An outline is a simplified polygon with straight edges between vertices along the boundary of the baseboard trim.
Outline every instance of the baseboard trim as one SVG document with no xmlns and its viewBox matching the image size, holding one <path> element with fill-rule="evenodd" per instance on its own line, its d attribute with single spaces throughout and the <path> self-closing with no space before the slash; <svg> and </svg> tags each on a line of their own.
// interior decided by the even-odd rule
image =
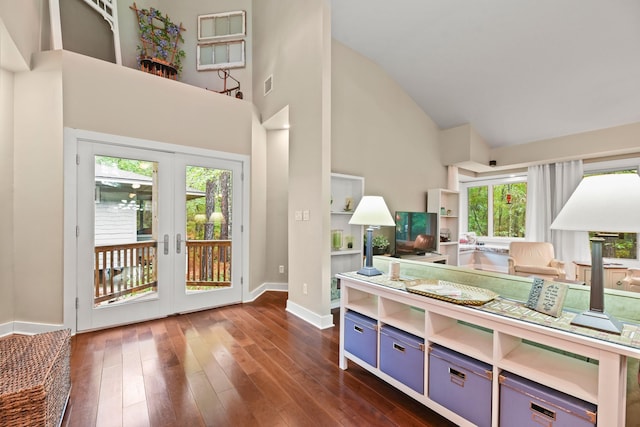
<svg viewBox="0 0 640 427">
<path fill-rule="evenodd" d="M 13 334 L 32 335 L 64 329 L 64 325 L 38 323 L 14 321 L 15 322 L 8 322 L 0 325 L 0 337 Z"/>
<path fill-rule="evenodd" d="M 257 288 L 252 291 L 243 299 L 243 303 L 246 303 L 254 301 L 258 298 L 264 293 L 270 291 L 277 291 L 288 292 L 288 283 L 265 282 Z"/>
<path fill-rule="evenodd" d="M 286 311 L 304 320 L 320 329 L 325 329 L 330 328 L 334 326 L 333 320 L 333 316 L 331 314 L 323 316 L 321 316 L 295 303 L 288 299 L 287 304 Z"/>
<path fill-rule="evenodd" d="M 0 337 L 11 335 L 13 332 L 13 322 L 9 322 L 1 324 L 0 325 Z"/>
</svg>

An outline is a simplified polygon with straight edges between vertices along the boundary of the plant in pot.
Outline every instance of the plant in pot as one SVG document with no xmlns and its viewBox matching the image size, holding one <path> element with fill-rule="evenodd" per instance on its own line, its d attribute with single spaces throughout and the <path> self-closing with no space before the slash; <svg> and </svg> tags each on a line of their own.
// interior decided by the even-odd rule
<svg viewBox="0 0 640 427">
<path fill-rule="evenodd" d="M 372 240 L 372 255 L 381 255 L 386 254 L 389 246 L 389 240 L 383 235 L 375 235 Z M 366 253 L 366 234 L 364 237 L 365 249 Z"/>
</svg>

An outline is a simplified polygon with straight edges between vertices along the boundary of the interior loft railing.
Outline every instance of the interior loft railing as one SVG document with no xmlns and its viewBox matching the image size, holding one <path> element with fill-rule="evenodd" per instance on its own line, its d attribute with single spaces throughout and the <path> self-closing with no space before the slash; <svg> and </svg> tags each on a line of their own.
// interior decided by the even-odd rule
<svg viewBox="0 0 640 427">
<path fill-rule="evenodd" d="M 112 31 L 113 35 L 115 59 L 118 65 L 122 65 L 122 59 L 119 34 L 119 26 L 117 16 L 117 0 L 82 0 L 103 17 L 109 25 Z M 48 0 L 49 4 L 52 45 L 53 50 L 63 50 L 60 8 L 60 0 Z"/>
<path fill-rule="evenodd" d="M 115 12 L 115 4 L 116 0 L 85 0 L 83 1 L 96 11 L 102 15 L 104 19 L 108 22 L 110 26 L 112 31 L 114 30 L 114 22 L 117 21 L 117 16 Z"/>
<path fill-rule="evenodd" d="M 117 0 L 83 0 L 87 4 L 102 16 L 109 24 L 113 34 L 116 60 L 117 64 L 121 65 L 122 63 L 119 34 L 119 29 L 117 15 Z"/>
</svg>

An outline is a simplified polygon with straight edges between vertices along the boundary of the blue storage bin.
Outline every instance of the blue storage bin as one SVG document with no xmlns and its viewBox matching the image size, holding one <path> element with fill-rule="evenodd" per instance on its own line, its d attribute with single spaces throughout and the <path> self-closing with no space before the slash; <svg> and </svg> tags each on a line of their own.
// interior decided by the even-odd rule
<svg viewBox="0 0 640 427">
<path fill-rule="evenodd" d="M 380 369 L 387 374 L 416 391 L 420 393 L 424 393 L 424 368 L 425 364 L 424 353 L 424 339 L 385 324 L 381 329 L 380 336 Z"/>
<path fill-rule="evenodd" d="M 432 343 L 429 352 L 429 365 L 428 374 L 429 398 L 480 427 L 491 427 L 492 385 L 492 366 L 483 362 L 441 346 Z"/>
<path fill-rule="evenodd" d="M 345 314 L 344 337 L 344 347 L 346 351 L 352 354 L 373 367 L 377 367 L 377 324 L 376 320 L 353 311 L 347 311 Z"/>
<path fill-rule="evenodd" d="M 595 426 L 597 421 L 597 406 L 593 404 L 574 397 L 508 372 L 503 372 L 500 376 L 500 427 L 537 427 L 543 426 L 570 427 L 584 427 Z"/>
</svg>

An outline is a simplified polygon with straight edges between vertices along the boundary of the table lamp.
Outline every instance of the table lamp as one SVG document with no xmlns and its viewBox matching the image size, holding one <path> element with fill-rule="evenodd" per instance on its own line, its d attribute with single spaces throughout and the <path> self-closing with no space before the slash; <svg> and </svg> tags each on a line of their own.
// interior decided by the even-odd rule
<svg viewBox="0 0 640 427">
<path fill-rule="evenodd" d="M 366 246 L 366 255 L 365 266 L 356 273 L 367 276 L 382 275 L 381 271 L 372 266 L 372 256 L 373 248 L 372 244 L 374 228 L 378 228 L 381 226 L 395 226 L 395 223 L 382 196 L 363 196 L 351 218 L 348 224 L 359 225 L 367 225 Z"/>
<path fill-rule="evenodd" d="M 573 231 L 640 232 L 640 220 L 638 216 L 640 212 L 640 178 L 637 174 L 626 173 L 622 174 L 610 174 L 589 176 L 584 178 L 564 206 L 551 225 L 551 229 Z M 622 333 L 622 323 L 604 311 L 604 299 L 602 246 L 604 239 L 600 237 L 595 237 L 591 239 L 591 252 L 592 262 L 589 310 L 577 315 L 570 324 L 618 334 Z"/>
</svg>

